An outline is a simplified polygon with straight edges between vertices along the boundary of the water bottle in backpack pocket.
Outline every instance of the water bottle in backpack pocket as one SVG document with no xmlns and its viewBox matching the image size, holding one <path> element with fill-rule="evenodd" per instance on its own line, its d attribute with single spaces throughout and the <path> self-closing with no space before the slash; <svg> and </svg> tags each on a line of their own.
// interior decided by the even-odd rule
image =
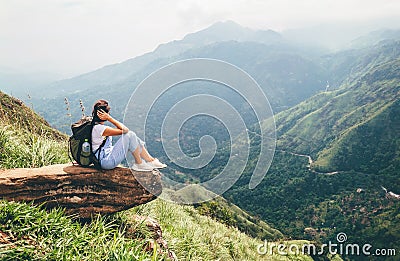
<svg viewBox="0 0 400 261">
<path fill-rule="evenodd" d="M 91 157 L 90 159 L 91 153 L 91 147 L 89 142 L 86 138 L 82 144 L 81 151 L 81 158 L 80 160 L 82 165 L 90 165 L 91 161 Z"/>
<path fill-rule="evenodd" d="M 92 151 L 91 140 L 91 133 L 94 125 L 91 117 L 84 117 L 79 121 L 73 124 L 71 127 L 73 135 L 69 138 L 69 144 L 71 161 L 74 160 L 80 165 L 86 167 L 94 164 L 96 168 L 100 168 L 100 163 L 94 155 Z"/>
</svg>

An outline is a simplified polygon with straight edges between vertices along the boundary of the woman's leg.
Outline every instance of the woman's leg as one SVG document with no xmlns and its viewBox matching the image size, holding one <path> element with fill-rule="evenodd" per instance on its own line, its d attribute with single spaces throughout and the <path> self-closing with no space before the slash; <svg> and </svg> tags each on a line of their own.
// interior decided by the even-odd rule
<svg viewBox="0 0 400 261">
<path fill-rule="evenodd" d="M 146 162 L 150 162 L 154 160 L 154 159 L 149 153 L 145 147 L 144 146 L 141 148 L 141 152 L 140 154 L 141 158 L 143 158 Z"/>
<path fill-rule="evenodd" d="M 143 150 L 144 146 L 144 142 L 138 138 L 134 132 L 130 131 L 127 133 L 122 135 L 120 139 L 116 143 L 111 152 L 105 157 L 101 159 L 101 164 L 102 168 L 106 169 L 110 169 L 114 168 L 122 162 L 125 158 L 128 151 L 131 152 L 135 159 L 136 163 L 140 164 L 142 160 L 140 155 Z"/>
<path fill-rule="evenodd" d="M 129 150 L 132 154 L 135 160 L 135 163 L 140 164 L 142 163 L 142 159 L 143 159 L 147 162 L 150 162 L 154 160 L 154 157 L 151 156 L 148 151 L 144 145 L 144 142 L 139 138 L 138 138 L 134 132 L 130 131 L 127 135 L 130 136 L 129 138 L 134 140 L 134 142 L 132 142 L 136 148 L 134 149 L 133 147 L 129 147 L 128 152 Z"/>
<path fill-rule="evenodd" d="M 132 153 L 133 156 L 136 164 L 140 164 L 142 163 L 141 152 L 140 153 L 141 149 L 139 145 Z"/>
</svg>

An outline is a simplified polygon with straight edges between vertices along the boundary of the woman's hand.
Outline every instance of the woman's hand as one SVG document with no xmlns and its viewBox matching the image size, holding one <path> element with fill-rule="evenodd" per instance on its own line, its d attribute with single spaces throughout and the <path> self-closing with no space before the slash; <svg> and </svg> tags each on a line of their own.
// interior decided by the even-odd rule
<svg viewBox="0 0 400 261">
<path fill-rule="evenodd" d="M 111 116 L 103 110 L 98 110 L 97 112 L 97 116 L 103 121 L 107 121 L 109 120 Z"/>
<path fill-rule="evenodd" d="M 110 115 L 103 110 L 99 110 L 98 112 L 97 110 L 97 115 L 101 121 L 108 121 L 118 128 L 112 128 L 108 127 L 104 130 L 103 135 L 106 136 L 112 136 L 124 134 L 129 132 L 129 129 L 124 125 L 110 116 Z"/>
</svg>

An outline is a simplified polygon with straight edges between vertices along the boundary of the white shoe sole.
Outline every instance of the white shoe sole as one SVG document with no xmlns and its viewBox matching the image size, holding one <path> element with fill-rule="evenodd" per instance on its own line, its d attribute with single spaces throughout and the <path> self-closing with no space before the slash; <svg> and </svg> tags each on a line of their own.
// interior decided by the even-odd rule
<svg viewBox="0 0 400 261">
<path fill-rule="evenodd" d="M 167 165 L 163 164 L 165 165 L 159 166 L 151 166 L 157 169 L 162 169 L 167 167 Z"/>
<path fill-rule="evenodd" d="M 140 172 L 149 172 L 155 170 L 153 169 L 141 169 L 136 167 L 132 167 L 133 170 Z"/>
<path fill-rule="evenodd" d="M 159 162 L 157 162 L 158 164 L 157 165 L 150 162 L 147 162 L 147 164 L 154 168 L 160 169 L 168 167 L 167 166 L 167 165 L 163 163 L 162 163 L 157 160 Z"/>
</svg>

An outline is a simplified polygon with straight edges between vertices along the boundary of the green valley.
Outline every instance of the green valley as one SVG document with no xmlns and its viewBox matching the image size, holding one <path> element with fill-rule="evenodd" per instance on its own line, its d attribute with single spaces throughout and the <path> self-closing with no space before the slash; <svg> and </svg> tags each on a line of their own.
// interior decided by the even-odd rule
<svg viewBox="0 0 400 261">
<path fill-rule="evenodd" d="M 375 247 L 390 247 L 395 248 L 400 244 L 399 223 L 398 217 L 400 201 L 388 195 L 381 187 L 398 193 L 400 189 L 398 172 L 400 168 L 400 62 L 398 55 L 386 56 L 382 52 L 379 60 L 370 60 L 371 67 L 367 70 L 362 66 L 347 78 L 339 89 L 320 93 L 292 108 L 276 115 L 276 121 L 278 136 L 276 153 L 273 163 L 264 180 L 257 188 L 251 191 L 246 188 L 250 174 L 245 175 L 234 188 L 227 192 L 224 196 L 255 215 L 257 215 L 283 232 L 296 238 L 306 238 L 324 242 L 335 239 L 336 234 L 342 232 L 347 234 L 350 242 L 368 242 Z M 400 42 L 386 44 L 383 49 L 399 50 Z M 258 136 L 254 135 L 253 140 L 257 143 Z M 310 167 L 308 157 L 313 160 Z"/>
</svg>

